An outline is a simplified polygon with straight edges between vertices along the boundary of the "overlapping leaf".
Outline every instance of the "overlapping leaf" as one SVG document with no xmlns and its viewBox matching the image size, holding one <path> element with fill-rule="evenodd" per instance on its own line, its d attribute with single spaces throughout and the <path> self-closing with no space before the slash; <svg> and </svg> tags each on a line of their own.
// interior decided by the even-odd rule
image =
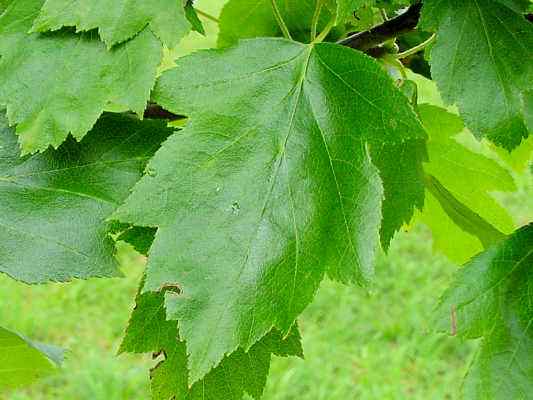
<svg viewBox="0 0 533 400">
<path fill-rule="evenodd" d="M 427 185 L 426 202 L 421 218 L 432 229 L 435 246 L 453 260 L 462 263 L 502 236 L 500 232 L 509 233 L 513 231 L 514 225 L 509 215 L 492 197 L 491 192 L 498 191 L 511 191 L 516 190 L 512 176 L 494 161 L 481 154 L 473 152 L 453 138 L 465 128 L 459 117 L 438 107 L 423 105 L 418 108 L 420 115 L 430 137 L 428 144 L 429 161 L 424 168 L 430 178 Z"/>
<path fill-rule="evenodd" d="M 181 133 L 170 138 L 150 163 L 152 174 L 141 181 L 125 204 L 114 216 L 123 222 L 144 226 L 158 226 L 158 231 L 150 255 L 145 289 L 156 291 L 170 283 L 180 285 L 183 294 L 167 302 L 170 316 L 179 320 L 180 333 L 187 343 L 192 383 L 201 378 L 228 353 L 240 347 L 248 349 L 275 326 L 285 334 L 289 331 L 296 317 L 311 300 L 325 273 L 342 282 L 366 282 L 372 277 L 375 252 L 379 239 L 382 192 L 380 179 L 368 156 L 364 141 L 380 145 L 424 138 L 425 134 L 408 102 L 377 63 L 360 53 L 332 44 L 304 45 L 280 39 L 259 39 L 241 42 L 239 46 L 225 50 L 200 52 L 180 60 L 175 68 L 162 75 L 153 98 L 170 111 L 191 116 L 191 122 Z"/>
<path fill-rule="evenodd" d="M 54 373 L 57 365 L 61 364 L 63 357 L 63 351 L 53 346 L 36 343 L 24 338 L 17 334 L 4 328 L 0 327 L 0 390 L 13 389 L 29 385 L 36 380 L 50 375 Z"/>
<path fill-rule="evenodd" d="M 0 105 L 7 106 L 9 124 L 18 124 L 17 131 L 24 154 L 47 150 L 50 145 L 57 148 L 67 137 L 70 132 L 78 141 L 89 131 L 108 104 L 118 104 L 142 115 L 156 76 L 156 70 L 161 58 L 161 45 L 151 32 L 143 31 L 134 39 L 109 51 L 93 32 L 79 35 L 64 31 L 53 34 L 27 34 L 33 18 L 39 10 L 41 1 L 21 0 L 12 3 L 0 19 Z"/>
<path fill-rule="evenodd" d="M 38 16 L 33 25 L 33 31 L 40 32 L 58 29 L 65 26 L 74 26 L 79 31 L 88 31 L 97 28 L 101 37 L 109 47 L 132 38 L 139 33 L 147 26 L 167 47 L 174 47 L 189 31 L 191 27 L 185 13 L 183 0 L 54 0 L 46 0 Z"/>
<path fill-rule="evenodd" d="M 464 390 L 466 398 L 477 400 L 527 399 L 533 392 L 533 290 L 533 225 L 529 225 L 517 231 L 506 240 L 490 248 L 476 257 L 461 270 L 450 288 L 445 292 L 437 309 L 437 329 L 446 332 L 451 332 L 465 339 L 482 338 L 481 345 L 466 379 Z"/>
<path fill-rule="evenodd" d="M 495 143 L 510 150 L 519 145 L 522 139 L 527 137 L 532 128 L 530 123 L 531 95 L 533 88 L 533 26 L 520 14 L 512 10 L 520 6 L 517 1 L 467 0 L 424 0 L 422 28 L 438 31 L 438 38 L 431 54 L 432 75 L 437 82 L 445 100 L 449 103 L 456 103 L 469 129 L 479 137 L 486 136 Z"/>
<path fill-rule="evenodd" d="M 281 31 L 272 11 L 271 0 L 229 0 L 224 7 L 220 17 L 220 31 L 218 41 L 220 47 L 228 46 L 236 43 L 238 39 L 260 37 L 281 36 Z M 316 0 L 290 0 L 286 1 L 276 0 L 281 14 L 294 39 L 304 42 L 308 42 L 310 38 L 310 32 L 316 5 Z M 325 26 L 334 15 L 324 6 L 318 25 L 319 30 Z"/>
<path fill-rule="evenodd" d="M 272 355 L 285 356 L 303 356 L 298 332 L 295 327 L 287 338 L 282 338 L 279 332 L 270 332 L 247 352 L 240 349 L 224 358 L 220 365 L 214 369 L 200 381 L 189 387 L 188 382 L 187 357 L 185 343 L 178 338 L 177 322 L 166 320 L 164 301 L 164 293 L 151 293 L 139 294 L 120 352 L 136 353 L 153 352 L 161 355 L 163 359 L 151 373 L 152 396 L 153 400 L 168 400 L 172 399 L 189 400 L 240 400 L 245 392 L 257 399 L 261 397 L 266 381 Z"/>
<path fill-rule="evenodd" d="M 8 129 L 6 119 L 2 115 L 0 124 L 0 271 L 18 280 L 30 283 L 38 283 L 52 280 L 59 281 L 96 276 L 112 276 L 118 273 L 113 255 L 113 243 L 107 232 L 108 226 L 106 220 L 128 194 L 129 190 L 140 177 L 147 160 L 171 131 L 161 123 L 141 122 L 129 117 L 106 115 L 97 124 L 91 133 L 79 144 L 70 139 L 59 149 L 30 157 L 20 158 L 13 129 Z"/>
</svg>

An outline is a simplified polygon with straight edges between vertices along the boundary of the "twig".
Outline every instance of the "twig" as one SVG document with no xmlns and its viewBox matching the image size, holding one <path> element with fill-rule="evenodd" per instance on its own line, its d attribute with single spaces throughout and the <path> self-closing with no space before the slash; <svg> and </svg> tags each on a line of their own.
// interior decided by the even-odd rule
<svg viewBox="0 0 533 400">
<path fill-rule="evenodd" d="M 218 24 L 220 23 L 220 20 L 212 15 L 201 10 L 197 8 L 195 8 L 196 13 L 201 16 Z"/>
<path fill-rule="evenodd" d="M 432 34 L 428 39 L 421 43 L 403 52 L 397 54 L 395 58 L 400 59 L 406 58 L 417 53 L 422 50 L 426 48 L 426 47 L 434 42 L 436 38 L 436 34 Z"/>
</svg>

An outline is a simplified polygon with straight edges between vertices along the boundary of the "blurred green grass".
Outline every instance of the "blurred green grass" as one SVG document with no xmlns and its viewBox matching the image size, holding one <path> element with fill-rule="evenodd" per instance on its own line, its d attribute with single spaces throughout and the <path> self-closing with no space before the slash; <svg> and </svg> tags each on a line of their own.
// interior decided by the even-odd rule
<svg viewBox="0 0 533 400">
<path fill-rule="evenodd" d="M 474 347 L 474 343 L 462 343 L 457 339 L 429 333 L 429 321 L 432 309 L 438 296 L 449 283 L 456 267 L 441 256 L 432 254 L 430 233 L 421 226 L 408 233 L 402 233 L 396 238 L 388 255 L 380 257 L 375 285 L 370 292 L 329 282 L 323 284 L 314 302 L 304 313 L 300 321 L 306 360 L 274 358 L 264 400 L 319 400 L 456 399 Z M 66 361 L 58 374 L 27 389 L 0 395 L 0 400 L 149 400 L 149 370 L 155 363 L 147 356 L 115 355 L 132 308 L 134 296 L 144 267 L 142 258 L 123 245 L 118 256 L 126 278 L 29 287 L 0 275 L 0 318 L 2 325 L 40 341 L 61 345 L 69 350 Z M 510 208 L 518 223 L 524 223 L 532 218 L 533 186 L 530 175 L 519 179 L 519 192 L 500 197 Z M 215 45 L 216 25 L 206 23 L 209 37 L 205 38 L 193 33 L 179 51 L 168 51 L 168 58 L 196 49 Z M 199 0 L 197 5 L 216 16 L 223 1 Z"/>
</svg>

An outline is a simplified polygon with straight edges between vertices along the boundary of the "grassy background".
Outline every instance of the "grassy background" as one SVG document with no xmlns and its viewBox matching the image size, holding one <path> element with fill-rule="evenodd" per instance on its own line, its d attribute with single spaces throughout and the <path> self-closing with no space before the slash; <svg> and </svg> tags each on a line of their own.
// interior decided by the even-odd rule
<svg viewBox="0 0 533 400">
<path fill-rule="evenodd" d="M 428 320 L 437 297 L 448 284 L 456 267 L 443 257 L 432 255 L 430 234 L 421 227 L 398 236 L 387 256 L 381 256 L 375 285 L 370 292 L 327 282 L 321 288 L 314 303 L 305 311 L 300 321 L 307 360 L 274 358 L 271 374 L 265 396 L 265 400 L 320 400 L 453 399 L 457 397 L 461 380 L 473 350 L 473 343 L 462 343 L 458 340 L 444 336 L 429 334 Z M 118 253 L 126 278 L 29 287 L 0 276 L 1 299 L 0 318 L 2 325 L 40 341 L 58 344 L 69 349 L 65 364 L 58 374 L 28 389 L 0 395 L 1 400 L 140 400 L 149 399 L 148 369 L 154 364 L 149 357 L 115 355 L 132 307 L 134 295 L 143 269 L 143 259 L 125 247 Z M 517 193 L 502 197 L 520 225 L 531 218 L 533 190 L 529 176 L 519 179 L 520 189 Z M 192 35 L 178 54 L 196 48 L 213 45 L 216 26 L 208 24 L 209 38 Z M 199 6 L 216 15 L 221 1 L 199 0 Z"/>
</svg>

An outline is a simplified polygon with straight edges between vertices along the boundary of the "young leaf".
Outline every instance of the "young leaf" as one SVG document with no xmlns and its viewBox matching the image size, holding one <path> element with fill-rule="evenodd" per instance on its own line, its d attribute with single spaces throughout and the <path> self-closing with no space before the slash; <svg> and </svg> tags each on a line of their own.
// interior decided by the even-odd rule
<svg viewBox="0 0 533 400">
<path fill-rule="evenodd" d="M 147 352 L 161 353 L 164 358 L 151 373 L 152 398 L 156 400 L 182 399 L 187 400 L 219 399 L 240 400 L 245 392 L 257 399 L 261 397 L 269 370 L 272 354 L 283 356 L 303 356 L 298 331 L 293 329 L 289 337 L 283 339 L 279 333 L 274 331 L 268 334 L 247 352 L 240 349 L 225 357 L 219 365 L 200 381 L 191 386 L 188 385 L 187 355 L 185 343 L 179 339 L 176 321 L 167 320 L 164 303 L 164 294 L 151 292 L 138 295 L 136 303 L 120 352 L 142 353 Z"/>
<path fill-rule="evenodd" d="M 487 137 L 495 143 L 510 150 L 518 146 L 522 140 L 529 135 L 526 98 L 533 88 L 533 62 L 531 62 L 531 50 L 533 46 L 533 25 L 522 16 L 509 8 L 510 1 L 474 0 L 424 0 L 422 28 L 438 31 L 438 38 L 431 52 L 432 75 L 438 84 L 445 100 L 449 103 L 456 103 L 469 129 L 479 137 Z"/>
<path fill-rule="evenodd" d="M 151 89 L 154 83 L 157 68 L 161 59 L 161 45 L 151 32 L 143 31 L 134 39 L 108 51 L 93 33 L 78 35 L 68 32 L 43 35 L 26 33 L 39 2 L 30 0 L 22 0 L 13 3 L 0 18 L 0 105 L 7 106 L 8 118 L 11 125 L 16 124 L 23 154 L 46 150 L 50 146 L 57 148 L 67 137 L 70 132 L 78 141 L 89 131 L 109 103 L 119 104 L 142 115 Z"/>
<path fill-rule="evenodd" d="M 517 231 L 506 240 L 490 248 L 473 259 L 460 271 L 451 287 L 443 295 L 437 310 L 437 321 L 436 329 L 445 332 L 451 332 L 465 339 L 483 338 L 479 350 L 467 376 L 464 388 L 466 398 L 475 400 L 526 399 L 533 391 L 533 294 L 531 290 L 533 286 L 533 225 L 529 225 Z"/>
<path fill-rule="evenodd" d="M 427 145 L 430 163 L 425 164 L 424 169 L 436 185 L 428 186 L 424 211 L 421 216 L 423 222 L 431 228 L 435 246 L 453 260 L 462 264 L 484 248 L 483 242 L 490 243 L 494 231 L 486 228 L 492 226 L 494 230 L 508 233 L 513 231 L 514 225 L 510 216 L 495 200 L 490 193 L 494 191 L 512 191 L 516 189 L 512 176 L 494 161 L 469 149 L 454 139 L 465 127 L 459 117 L 438 107 L 423 104 L 418 111 L 430 137 Z M 467 208 L 470 212 L 463 212 Z"/>
<path fill-rule="evenodd" d="M 190 31 L 191 25 L 188 20 L 185 12 L 183 0 L 46 0 L 38 16 L 33 23 L 32 32 L 42 32 L 59 29 L 65 26 L 76 27 L 77 31 L 88 31 L 97 28 L 101 37 L 109 47 L 125 41 L 132 38 L 143 30 L 146 26 L 168 47 L 174 47 Z"/>
<path fill-rule="evenodd" d="M 26 283 L 39 283 L 47 281 L 65 281 L 75 278 L 85 278 L 97 276 L 116 276 L 118 272 L 113 255 L 113 242 L 107 232 L 109 225 L 106 220 L 128 194 L 129 190 L 140 177 L 147 160 L 171 131 L 165 127 L 164 123 L 140 122 L 130 117 L 105 115 L 80 144 L 70 139 L 56 151 L 49 151 L 32 157 L 20 158 L 14 132 L 8 128 L 5 117 L 0 118 L 0 271 Z"/>
<path fill-rule="evenodd" d="M 272 10 L 271 0 L 230 0 L 225 4 L 220 17 L 220 31 L 218 39 L 218 47 L 224 47 L 236 44 L 239 39 L 248 38 L 281 36 L 281 31 Z M 276 0 L 282 16 L 290 32 L 295 39 L 304 42 L 308 42 L 310 38 L 310 31 L 316 5 L 316 0 Z M 318 27 L 319 31 L 333 18 L 328 9 L 324 7 L 320 18 Z"/>
<path fill-rule="evenodd" d="M 379 243 L 382 191 L 379 177 L 367 154 L 365 142 L 382 145 L 426 138 L 425 134 L 407 100 L 377 63 L 360 52 L 332 44 L 305 45 L 281 39 L 255 39 L 241 42 L 239 46 L 219 51 L 202 51 L 179 60 L 176 68 L 163 74 L 154 92 L 154 99 L 169 111 L 192 117 L 190 123 L 181 133 L 170 138 L 148 166 L 155 172 L 141 181 L 125 204 L 114 215 L 119 221 L 144 226 L 158 226 L 158 231 L 150 253 L 145 291 L 157 290 L 169 283 L 179 285 L 184 293 L 169 305 L 179 322 L 180 333 L 187 343 L 192 382 L 199 380 L 228 353 L 239 347 L 248 349 L 275 326 L 286 335 L 297 316 L 311 300 L 325 273 L 338 281 L 366 283 L 372 276 L 375 251 Z"/>
<path fill-rule="evenodd" d="M 24 338 L 19 335 L 4 328 L 0 327 L 0 390 L 14 389 L 29 385 L 36 380 L 50 375 L 54 373 L 57 365 L 61 364 L 63 357 L 63 350 L 53 346 L 36 343 Z"/>
</svg>

